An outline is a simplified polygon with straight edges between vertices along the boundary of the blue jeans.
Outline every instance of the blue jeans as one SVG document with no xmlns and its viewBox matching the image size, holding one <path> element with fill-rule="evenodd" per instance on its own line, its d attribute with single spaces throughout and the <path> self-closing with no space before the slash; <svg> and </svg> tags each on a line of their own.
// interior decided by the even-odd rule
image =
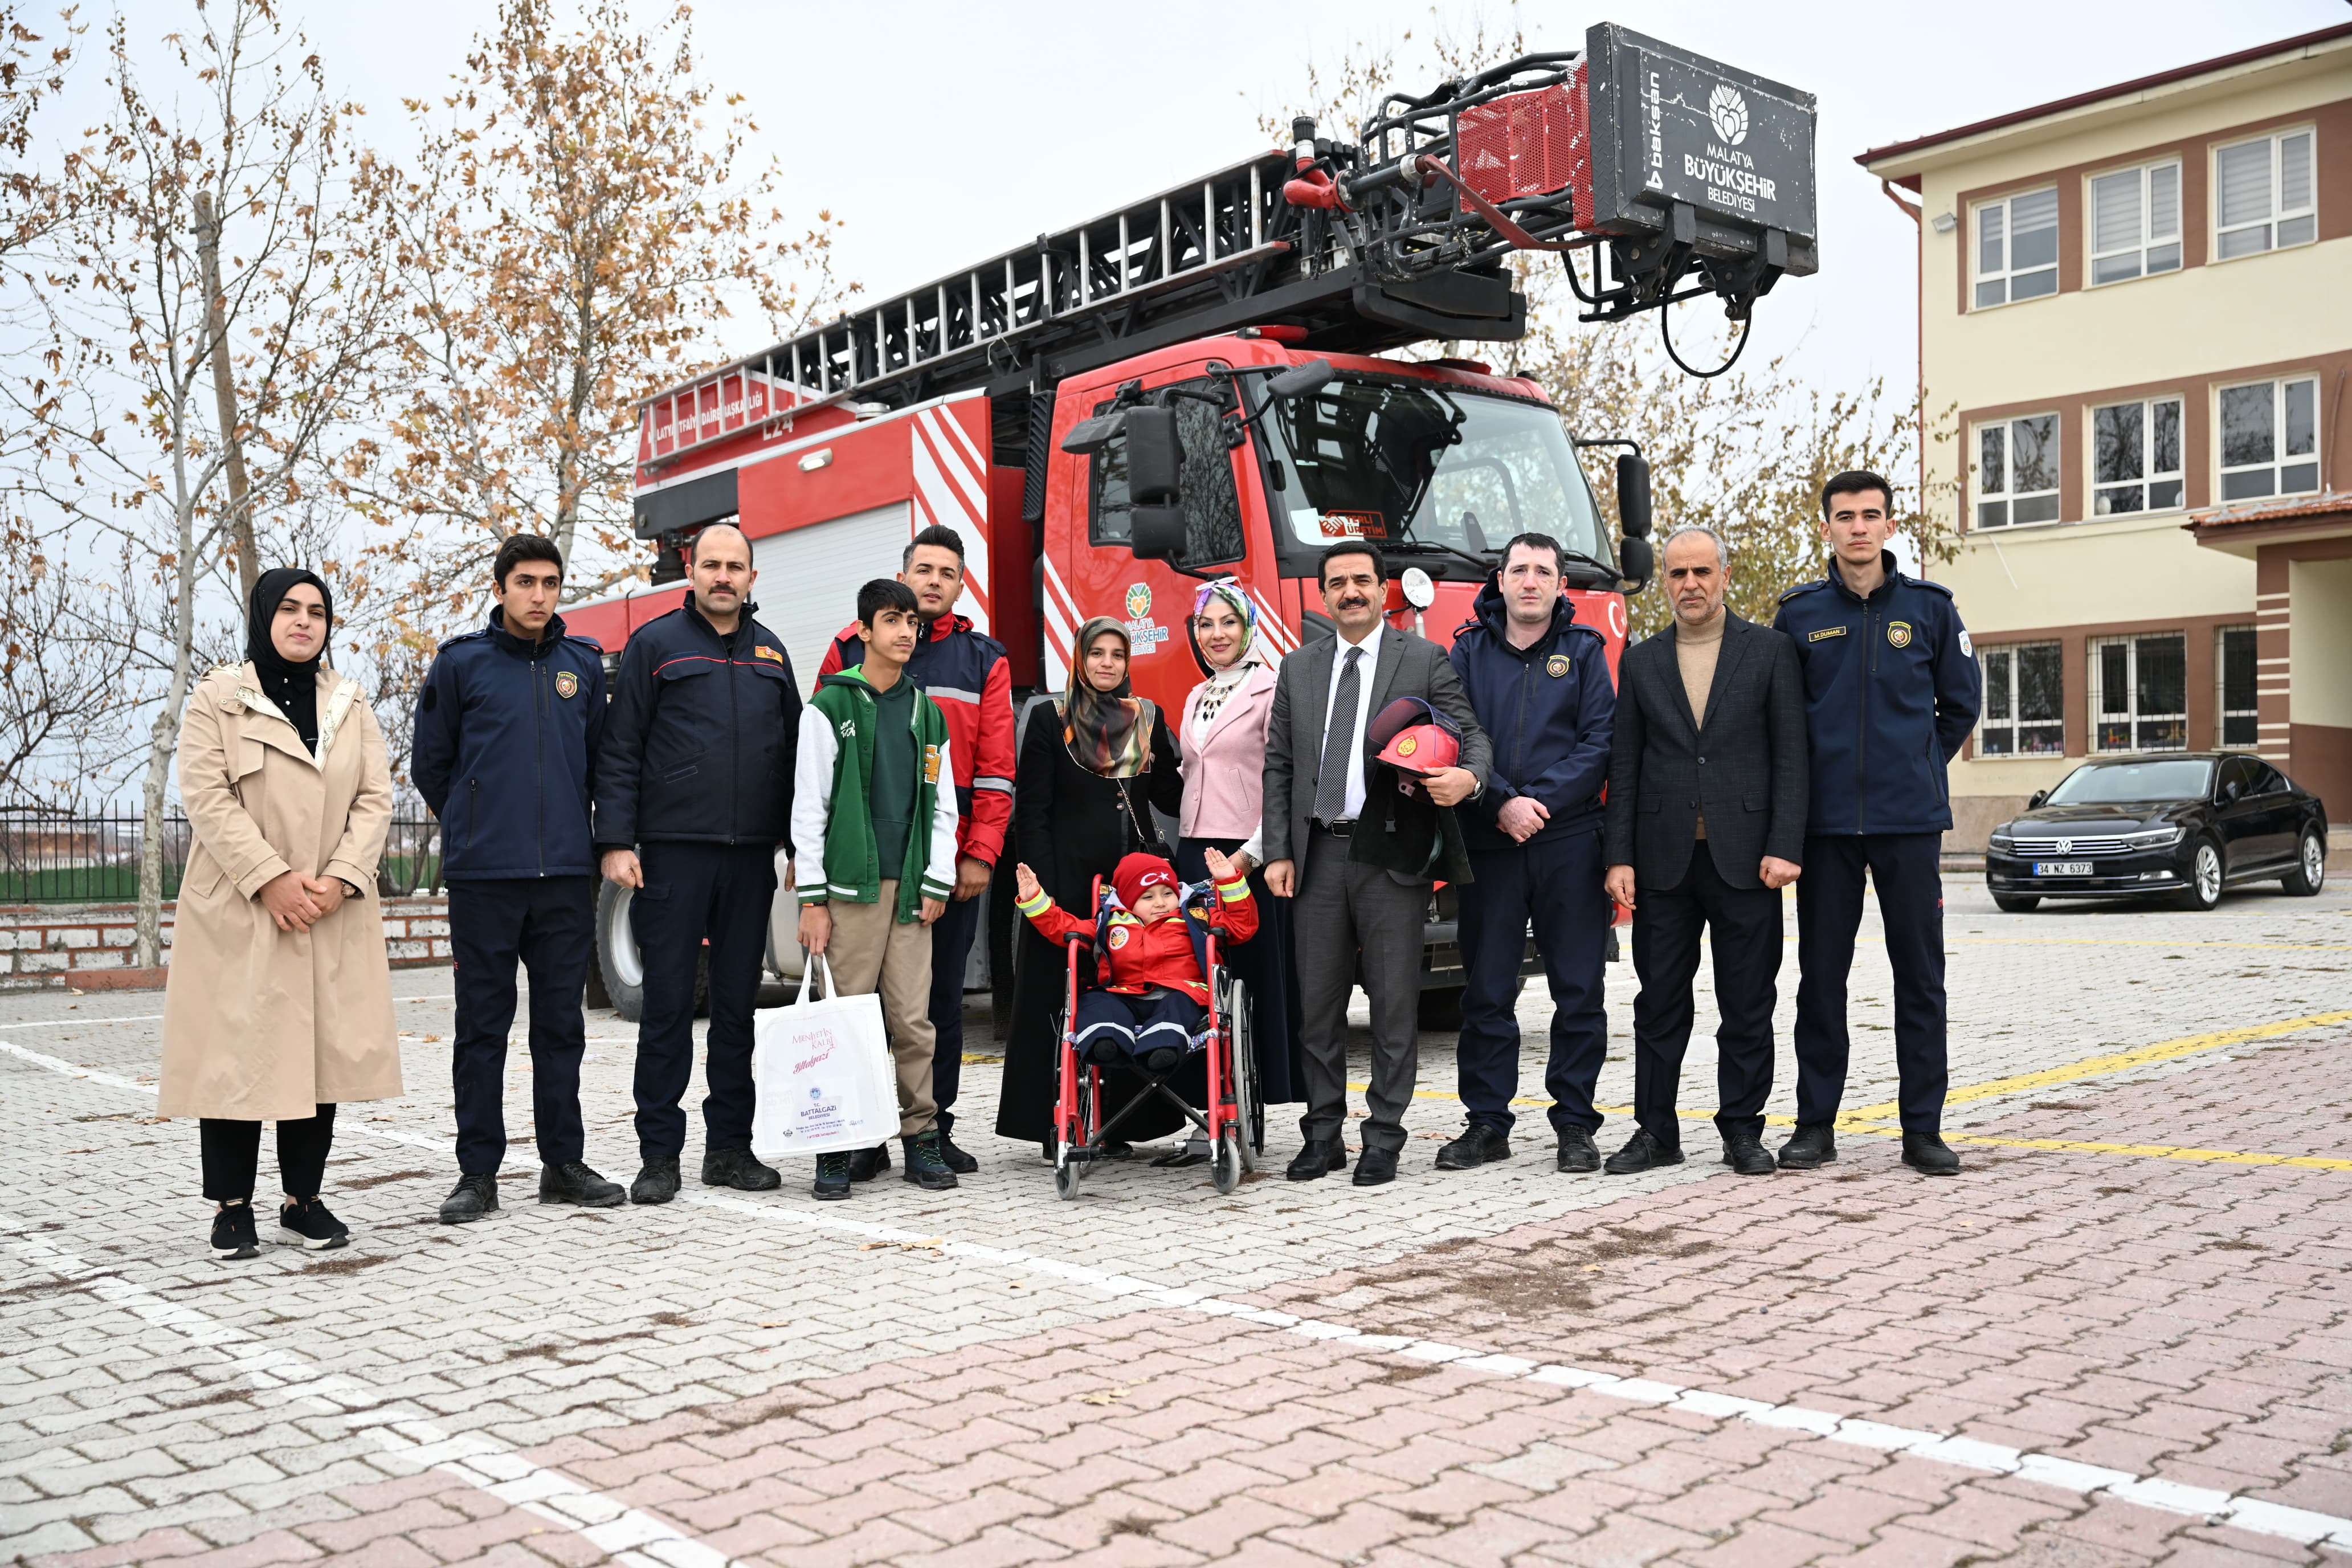
<svg viewBox="0 0 2352 1568">
<path fill-rule="evenodd" d="M 1612 907 L 1604 891 L 1601 833 L 1595 827 L 1534 840 L 1524 846 L 1470 855 L 1475 880 L 1458 887 L 1461 945 L 1465 979 L 1457 1065 L 1460 1093 L 1470 1121 L 1507 1133 L 1516 1120 L 1509 1105 L 1517 1089 L 1521 1037 L 1516 1012 L 1525 942 L 1531 922 L 1555 1008 L 1545 1084 L 1553 1102 L 1548 1113 L 1555 1132 L 1599 1130 L 1603 1119 L 1592 1105 L 1592 1093 L 1606 1054 L 1605 954 Z"/>
</svg>

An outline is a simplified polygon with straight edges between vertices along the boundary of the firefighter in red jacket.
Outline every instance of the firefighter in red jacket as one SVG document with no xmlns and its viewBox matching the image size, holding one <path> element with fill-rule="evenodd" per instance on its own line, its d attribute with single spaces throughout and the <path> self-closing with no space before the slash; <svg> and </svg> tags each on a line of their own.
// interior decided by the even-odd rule
<svg viewBox="0 0 2352 1568">
<path fill-rule="evenodd" d="M 941 1157 L 959 1174 L 976 1172 L 978 1163 L 951 1139 L 962 1052 L 963 978 L 978 924 L 978 895 L 985 889 L 1003 846 L 1011 817 L 1016 737 L 1005 648 L 952 612 L 965 587 L 963 540 L 953 529 L 933 525 L 917 533 L 905 551 L 898 579 L 914 590 L 923 627 L 906 673 L 938 706 L 946 719 L 950 752 L 957 760 L 957 882 L 946 911 L 932 926 L 930 1016 L 936 1034 L 933 1073 Z M 864 650 L 855 621 L 835 638 L 820 663 L 818 679 L 860 661 Z M 864 1182 L 889 1165 L 887 1146 L 852 1154 L 851 1179 Z"/>
<path fill-rule="evenodd" d="M 1157 1075 L 1179 1066 L 1205 1017 L 1209 994 L 1205 972 L 1206 921 L 1184 909 L 1177 874 L 1166 858 L 1139 852 L 1124 856 L 1111 879 L 1118 904 L 1106 920 L 1097 965 L 1098 987 L 1077 997 L 1075 1041 L 1080 1058 L 1099 1064 L 1131 1063 Z M 1015 868 L 1020 911 L 1048 939 L 1061 943 L 1075 934 L 1092 945 L 1097 934 L 1097 921 L 1058 908 L 1024 863 Z M 1210 847 L 1204 857 L 1230 940 L 1243 943 L 1255 935 L 1259 921 L 1245 874 L 1221 852 Z"/>
</svg>

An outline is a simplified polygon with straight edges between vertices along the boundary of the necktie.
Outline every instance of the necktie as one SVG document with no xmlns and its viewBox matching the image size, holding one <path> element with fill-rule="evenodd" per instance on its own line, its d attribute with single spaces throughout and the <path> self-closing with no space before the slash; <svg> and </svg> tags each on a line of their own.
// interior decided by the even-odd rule
<svg viewBox="0 0 2352 1568">
<path fill-rule="evenodd" d="M 1327 824 L 1341 820 L 1345 816 L 1350 757 L 1356 739 L 1355 730 L 1360 689 L 1360 665 L 1364 650 L 1360 647 L 1349 647 L 1329 711 L 1314 809 L 1315 819 Z"/>
</svg>

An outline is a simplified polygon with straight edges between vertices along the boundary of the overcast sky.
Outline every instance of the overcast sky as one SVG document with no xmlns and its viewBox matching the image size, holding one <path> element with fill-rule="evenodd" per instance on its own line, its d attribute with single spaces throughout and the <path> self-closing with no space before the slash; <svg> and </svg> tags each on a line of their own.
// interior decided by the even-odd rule
<svg viewBox="0 0 2352 1568">
<path fill-rule="evenodd" d="M 2140 5 L 1913 5 L 1797 0 L 1783 5 L 1619 0 L 1603 7 L 1546 0 L 1436 6 L 1400 0 L 1226 6 L 1035 0 L 1021 5 L 864 0 L 828 4 L 702 0 L 694 16 L 705 68 L 722 86 L 746 94 L 802 207 L 829 207 L 848 221 L 839 247 L 843 273 L 878 292 L 908 286 L 1248 154 L 1261 144 L 1260 116 L 1304 105 L 1306 68 L 1369 50 L 1488 23 L 1521 26 L 1533 48 L 1580 48 L 1587 24 L 1609 19 L 1816 94 L 1820 100 L 1821 274 L 1786 281 L 1760 308 L 1756 353 L 1791 350 L 1800 373 L 1824 386 L 1878 373 L 1899 384 L 1915 376 L 1913 227 L 1851 160 L 1864 149 L 2351 19 L 2342 0 L 2141 0 Z M 310 33 L 333 75 L 372 110 L 369 133 L 394 153 L 403 139 L 398 98 L 430 93 L 460 66 L 468 37 L 494 14 L 486 0 L 405 0 L 394 8 L 291 0 L 286 11 Z M 132 21 L 184 17 L 184 0 L 136 0 Z"/>
</svg>

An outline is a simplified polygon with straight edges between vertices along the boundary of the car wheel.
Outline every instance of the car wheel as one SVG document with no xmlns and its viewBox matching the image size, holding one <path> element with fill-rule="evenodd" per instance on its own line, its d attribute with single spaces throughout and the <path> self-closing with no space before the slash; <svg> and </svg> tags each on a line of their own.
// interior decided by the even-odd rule
<svg viewBox="0 0 2352 1568">
<path fill-rule="evenodd" d="M 2190 854 L 2189 884 L 2179 896 L 2179 906 L 2189 910 L 2211 910 L 2220 901 L 2225 874 L 2220 845 L 2209 837 L 2195 840 Z"/>
<path fill-rule="evenodd" d="M 1997 893 L 1992 896 L 1997 908 L 2003 912 L 2013 913 L 2027 913 L 2034 911 L 2042 901 L 2038 896 L 2000 894 Z"/>
<path fill-rule="evenodd" d="M 2315 832 L 2306 831 L 2300 840 L 2294 869 L 2283 879 L 2283 887 L 2289 895 L 2312 896 L 2320 892 L 2325 882 L 2326 866 L 2325 844 Z"/>
</svg>

